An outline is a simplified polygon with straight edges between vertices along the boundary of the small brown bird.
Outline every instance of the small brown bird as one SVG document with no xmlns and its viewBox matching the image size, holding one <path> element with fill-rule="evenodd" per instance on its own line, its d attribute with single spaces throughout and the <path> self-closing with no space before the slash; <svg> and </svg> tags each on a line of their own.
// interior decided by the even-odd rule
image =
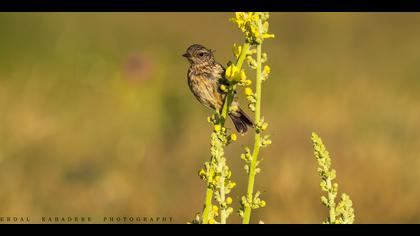
<svg viewBox="0 0 420 236">
<path fill-rule="evenodd" d="M 190 63 L 190 66 L 187 73 L 188 83 L 191 91 L 201 104 L 207 107 L 221 112 L 225 100 L 226 94 L 220 88 L 221 84 L 226 84 L 227 82 L 224 76 L 225 74 L 225 68 L 220 64 L 215 61 L 213 53 L 215 51 L 210 50 L 199 44 L 192 44 L 183 56 L 187 58 Z M 237 131 L 242 134 L 247 132 L 247 125 L 252 127 L 255 125 L 251 120 L 239 106 L 238 101 L 233 101 L 231 105 L 239 108 L 228 113 L 233 122 Z"/>
</svg>

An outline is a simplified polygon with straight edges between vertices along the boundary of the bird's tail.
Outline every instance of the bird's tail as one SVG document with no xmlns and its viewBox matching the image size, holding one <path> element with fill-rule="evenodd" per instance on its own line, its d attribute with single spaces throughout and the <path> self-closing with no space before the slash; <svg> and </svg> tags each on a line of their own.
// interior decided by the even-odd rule
<svg viewBox="0 0 420 236">
<path fill-rule="evenodd" d="M 239 133 L 243 134 L 247 132 L 247 126 L 254 127 L 254 123 L 252 121 L 243 110 L 239 107 L 238 107 L 237 111 L 233 111 L 229 112 L 229 115 L 233 122 L 236 129 Z"/>
</svg>

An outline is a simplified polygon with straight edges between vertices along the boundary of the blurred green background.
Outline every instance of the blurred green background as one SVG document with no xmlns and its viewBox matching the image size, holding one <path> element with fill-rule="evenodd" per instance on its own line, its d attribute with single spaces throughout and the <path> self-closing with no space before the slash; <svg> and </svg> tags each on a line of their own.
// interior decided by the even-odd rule
<svg viewBox="0 0 420 236">
<path fill-rule="evenodd" d="M 212 113 L 199 104 L 189 91 L 186 80 L 187 62 L 181 55 L 190 44 L 199 43 L 216 50 L 216 59 L 224 65 L 232 58 L 232 43 L 242 43 L 243 37 L 234 24 L 228 21 L 232 13 L 0 13 L 0 216 L 30 216 L 34 222 L 41 216 L 89 216 L 101 218 L 105 216 L 172 216 L 177 223 L 186 223 L 202 210 L 205 186 L 196 173 L 209 157 L 209 136 L 211 129 L 205 118 Z M 272 134 L 273 145 L 263 151 L 262 173 L 257 176 L 256 188 L 264 192 L 262 198 L 267 201 L 267 207 L 253 212 L 252 222 L 279 223 L 321 223 L 328 213 L 319 200 L 321 193 L 310 138 L 311 131 L 317 131 L 331 152 L 341 191 L 349 194 L 353 200 L 358 223 L 420 223 L 420 121 L 420 13 L 271 13 L 270 26 L 276 38 L 265 42 L 263 50 L 268 52 L 272 75 L 263 88 L 263 115 L 270 124 L 268 133 Z M 241 144 L 229 146 L 226 155 L 238 187 L 233 190 L 234 208 L 238 207 L 239 197 L 245 192 L 246 176 L 239 154 L 242 150 Z M 239 142 L 252 143 L 252 134 L 239 138 Z M 233 214 L 230 222 L 239 222 L 239 217 Z"/>
</svg>

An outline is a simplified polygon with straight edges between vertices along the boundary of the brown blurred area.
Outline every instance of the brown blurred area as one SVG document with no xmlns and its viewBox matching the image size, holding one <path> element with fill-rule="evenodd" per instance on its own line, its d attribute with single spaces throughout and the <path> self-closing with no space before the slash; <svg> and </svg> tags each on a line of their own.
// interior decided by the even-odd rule
<svg viewBox="0 0 420 236">
<path fill-rule="evenodd" d="M 234 24 L 228 21 L 231 13 L 0 13 L 0 215 L 37 217 L 44 216 L 172 216 L 177 223 L 187 223 L 202 208 L 205 186 L 196 173 L 209 157 L 209 142 L 210 126 L 205 119 L 212 113 L 198 103 L 188 89 L 186 80 L 187 62 L 181 56 L 190 44 L 199 43 L 216 50 L 216 59 L 224 64 L 233 59 L 231 46 L 244 40 Z M 323 139 L 332 156 L 340 187 L 339 191 L 348 193 L 353 200 L 357 223 L 420 223 L 420 121 L 420 13 L 271 13 L 270 28 L 277 38 L 264 42 L 263 50 L 268 53 L 272 76 L 263 86 L 263 115 L 270 125 L 268 131 L 272 136 L 273 144 L 262 152 L 262 172 L 257 176 L 256 187 L 267 202 L 267 207 L 253 212 L 252 222 L 279 223 L 321 223 L 328 213 L 320 202 L 321 193 L 310 138 L 311 131 L 316 131 Z M 242 150 L 240 143 L 252 144 L 251 132 L 225 151 L 237 185 L 232 194 L 235 209 L 246 187 L 246 175 L 239 154 Z M 229 221 L 239 223 L 239 217 L 234 214 Z"/>
</svg>

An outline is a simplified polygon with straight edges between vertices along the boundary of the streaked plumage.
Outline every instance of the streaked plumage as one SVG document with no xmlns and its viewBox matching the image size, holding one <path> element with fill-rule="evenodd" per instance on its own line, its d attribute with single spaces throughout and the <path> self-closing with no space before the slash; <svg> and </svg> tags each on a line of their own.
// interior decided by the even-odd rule
<svg viewBox="0 0 420 236">
<path fill-rule="evenodd" d="M 226 94 L 219 88 L 225 80 L 224 78 L 225 70 L 222 65 L 216 62 L 214 58 L 213 51 L 208 49 L 203 46 L 198 44 L 194 44 L 189 47 L 183 56 L 187 58 L 190 63 L 190 67 L 187 74 L 188 82 L 191 91 L 200 103 L 209 108 L 216 110 L 221 111 Z M 239 133 L 245 133 L 247 130 L 247 126 L 251 126 L 255 125 L 239 106 L 237 101 L 233 101 L 233 105 L 238 107 L 237 111 L 231 111 L 229 114 L 236 128 Z"/>
</svg>

